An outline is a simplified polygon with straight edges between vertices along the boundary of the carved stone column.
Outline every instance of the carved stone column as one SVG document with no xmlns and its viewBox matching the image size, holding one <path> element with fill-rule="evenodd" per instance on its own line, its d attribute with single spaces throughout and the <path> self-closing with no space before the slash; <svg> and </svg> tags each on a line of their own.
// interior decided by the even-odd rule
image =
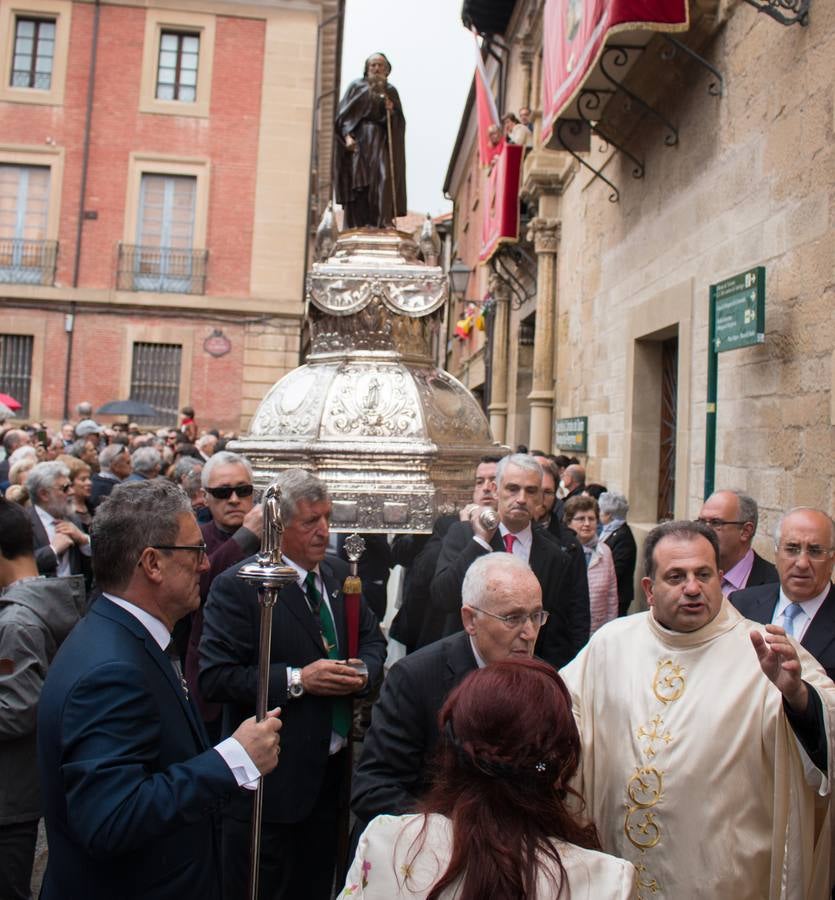
<svg viewBox="0 0 835 900">
<path fill-rule="evenodd" d="M 488 411 L 491 430 L 494 440 L 505 444 L 508 403 L 508 332 L 510 292 L 506 282 L 494 272 L 490 272 L 488 283 L 489 290 L 496 303 L 492 328 L 490 351 L 491 355 L 491 377 L 490 400 Z"/>
<path fill-rule="evenodd" d="M 528 239 L 533 242 L 537 258 L 537 300 L 533 360 L 532 389 L 528 397 L 531 410 L 529 448 L 550 451 L 553 439 L 552 435 L 554 390 L 554 340 L 556 297 L 556 259 L 560 233 L 560 224 L 556 218 L 535 217 L 529 224 Z"/>
</svg>

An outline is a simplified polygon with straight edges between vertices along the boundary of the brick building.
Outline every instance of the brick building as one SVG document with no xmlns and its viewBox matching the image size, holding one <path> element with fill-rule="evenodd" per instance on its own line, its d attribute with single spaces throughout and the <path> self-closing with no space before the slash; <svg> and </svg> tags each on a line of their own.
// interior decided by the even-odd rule
<svg viewBox="0 0 835 900">
<path fill-rule="evenodd" d="M 330 172 L 332 101 L 338 93 L 339 49 L 344 2 L 206 2 L 198 6 L 174 0 L 153 5 L 57 0 L 0 0 L 0 388 L 25 403 L 21 417 L 59 422 L 83 399 L 98 405 L 131 396 L 159 409 L 158 424 L 172 424 L 183 403 L 195 406 L 200 424 L 242 430 L 268 387 L 297 364 L 308 240 L 321 198 L 329 196 L 329 180 L 318 183 L 316 171 Z"/>
<path fill-rule="evenodd" d="M 593 69 L 570 116 L 586 120 L 586 143 L 568 151 L 570 123 L 542 143 L 544 20 L 550 5 L 567 15 L 596 6 L 546 0 L 464 1 L 463 14 L 491 43 L 485 59 L 500 112 L 533 107 L 534 133 L 521 170 L 521 240 L 488 264 L 478 265 L 478 232 L 486 198 L 480 192 L 475 104 L 466 107 L 444 187 L 455 199 L 453 238 L 457 253 L 473 271 L 467 293 L 447 318 L 454 324 L 465 301 L 492 297 L 487 331 L 457 342 L 447 363 L 450 371 L 483 396 L 496 440 L 559 452 L 575 451 L 556 437 L 556 423 L 570 418 L 587 427 L 582 459 L 590 479 L 626 493 L 631 503 L 630 520 L 639 536 L 661 518 L 695 516 L 702 502 L 706 469 L 715 464 L 715 486 L 744 489 L 760 502 L 762 513 L 756 548 L 770 558 L 773 554 L 769 533 L 782 509 L 809 504 L 835 512 L 835 314 L 835 214 L 832 201 L 835 182 L 832 57 L 835 52 L 835 19 L 824 2 L 790 4 L 795 11 L 808 6 L 808 24 L 782 24 L 748 3 L 690 0 L 687 27 L 667 37 L 652 30 L 619 33 L 611 43 L 630 46 L 626 66 L 613 48 L 604 61 L 615 84 Z M 715 451 L 707 441 L 709 286 L 761 266 L 766 274 L 764 341 L 719 354 Z"/>
</svg>

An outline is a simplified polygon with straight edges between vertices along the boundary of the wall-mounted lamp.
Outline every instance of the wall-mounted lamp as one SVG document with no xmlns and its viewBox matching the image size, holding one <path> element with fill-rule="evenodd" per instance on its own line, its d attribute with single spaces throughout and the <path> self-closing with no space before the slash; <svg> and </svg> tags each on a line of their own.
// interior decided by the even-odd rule
<svg viewBox="0 0 835 900">
<path fill-rule="evenodd" d="M 450 284 L 450 289 L 453 294 L 462 295 L 466 292 L 472 270 L 460 258 L 456 258 L 450 267 L 448 273 Z"/>
</svg>

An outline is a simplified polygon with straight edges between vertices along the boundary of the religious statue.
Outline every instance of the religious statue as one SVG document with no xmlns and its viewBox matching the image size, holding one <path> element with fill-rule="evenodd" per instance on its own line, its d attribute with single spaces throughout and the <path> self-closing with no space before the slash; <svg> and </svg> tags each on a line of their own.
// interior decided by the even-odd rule
<svg viewBox="0 0 835 900">
<path fill-rule="evenodd" d="M 284 527 L 280 509 L 281 494 L 277 482 L 269 486 L 265 492 L 263 500 L 263 528 L 261 549 L 259 555 L 259 564 L 281 565 L 281 544 Z"/>
<path fill-rule="evenodd" d="M 391 226 L 396 218 L 407 213 L 405 166 L 405 120 L 397 90 L 387 81 L 392 66 L 382 53 L 375 53 L 366 60 L 363 77 L 350 83 L 338 107 L 335 123 L 334 181 L 337 201 L 344 209 L 344 227 L 349 228 L 368 226 L 383 228 Z"/>
</svg>

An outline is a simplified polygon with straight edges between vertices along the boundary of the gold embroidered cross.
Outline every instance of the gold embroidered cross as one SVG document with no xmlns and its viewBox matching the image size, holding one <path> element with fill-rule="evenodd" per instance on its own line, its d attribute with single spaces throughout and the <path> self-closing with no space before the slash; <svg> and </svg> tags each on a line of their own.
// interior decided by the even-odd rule
<svg viewBox="0 0 835 900">
<path fill-rule="evenodd" d="M 652 759 L 656 754 L 656 742 L 662 742 L 667 745 L 671 743 L 673 739 L 669 732 L 660 733 L 663 725 L 663 719 L 657 714 L 649 723 L 653 727 L 649 731 L 648 726 L 640 726 L 637 731 L 637 739 L 647 738 L 648 743 L 643 751 L 647 758 Z"/>
</svg>

